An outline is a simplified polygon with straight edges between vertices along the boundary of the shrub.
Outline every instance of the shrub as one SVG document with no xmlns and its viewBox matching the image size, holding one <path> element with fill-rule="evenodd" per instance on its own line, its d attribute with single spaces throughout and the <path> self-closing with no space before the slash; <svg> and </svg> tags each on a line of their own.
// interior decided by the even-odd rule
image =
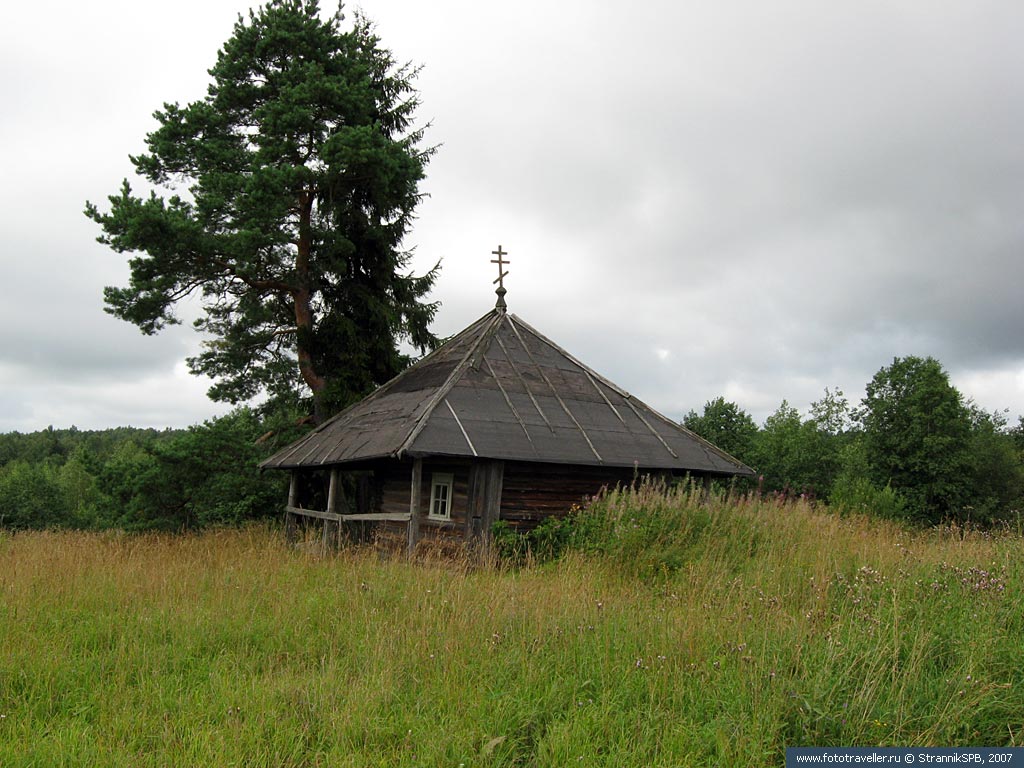
<svg viewBox="0 0 1024 768">
<path fill-rule="evenodd" d="M 901 520 L 906 518 L 906 506 L 899 494 L 888 485 L 880 489 L 865 477 L 840 476 L 837 480 L 832 493 L 832 507 L 841 513 L 873 514 L 880 517 L 892 520 Z"/>
<path fill-rule="evenodd" d="M 183 530 L 214 524 L 237 524 L 246 520 L 277 514 L 284 496 L 286 479 L 282 473 L 261 473 L 257 465 L 269 450 L 256 442 L 264 428 L 259 418 L 249 409 L 239 409 L 227 415 L 193 427 L 169 440 L 142 447 L 130 442 L 122 445 L 103 469 L 103 486 L 120 512 L 118 523 L 126 529 Z"/>
<path fill-rule="evenodd" d="M 492 528 L 492 535 L 496 553 L 501 561 L 509 565 L 520 566 L 529 561 L 544 562 L 559 558 L 570 544 L 579 507 L 574 507 L 568 517 L 562 518 L 553 516 L 546 518 L 532 530 L 524 532 L 518 530 L 502 519 L 497 521 Z"/>
<path fill-rule="evenodd" d="M 15 530 L 54 527 L 68 517 L 68 503 L 60 481 L 58 469 L 48 463 L 32 463 L 22 460 L 15 460 L 0 469 L 0 526 Z"/>
</svg>

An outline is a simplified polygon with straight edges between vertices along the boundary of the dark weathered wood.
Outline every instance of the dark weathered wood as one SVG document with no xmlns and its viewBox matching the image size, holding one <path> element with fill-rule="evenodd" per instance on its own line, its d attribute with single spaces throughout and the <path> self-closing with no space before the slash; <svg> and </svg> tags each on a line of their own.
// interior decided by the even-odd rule
<svg viewBox="0 0 1024 768">
<path fill-rule="evenodd" d="M 337 467 L 333 467 L 330 471 L 327 511 L 334 513 L 338 511 L 337 507 L 340 488 L 339 475 L 339 471 Z"/>
<path fill-rule="evenodd" d="M 341 519 L 346 522 L 366 521 L 391 522 L 408 522 L 410 517 L 410 513 L 407 512 L 403 513 L 362 513 L 341 515 Z"/>
<path fill-rule="evenodd" d="M 296 543 L 298 539 L 298 534 L 296 518 L 287 508 L 285 514 L 285 539 L 288 544 L 292 545 Z"/>
<path fill-rule="evenodd" d="M 355 508 L 356 513 L 362 514 L 371 512 L 374 502 L 374 485 L 373 478 L 365 473 L 361 473 L 358 478 L 356 491 Z"/>
<path fill-rule="evenodd" d="M 340 529 L 340 521 L 323 520 L 322 541 L 321 545 L 323 555 L 337 548 L 337 543 L 338 533 Z"/>
<path fill-rule="evenodd" d="M 464 533 L 467 540 L 479 538 L 482 530 L 481 514 L 484 503 L 484 498 L 486 479 L 486 475 L 483 469 L 484 463 L 473 464 L 470 469 L 467 487 L 467 512 L 464 527 Z"/>
<path fill-rule="evenodd" d="M 454 457 L 557 464 L 574 473 L 579 466 L 633 468 L 719 476 L 753 475 L 752 470 L 612 384 L 520 319 L 496 309 L 369 396 L 261 464 L 268 468 L 308 467 L 322 469 L 335 465 L 365 464 L 386 457 L 400 464 L 413 458 L 444 460 Z"/>
<path fill-rule="evenodd" d="M 447 460 L 423 459 L 420 486 L 420 538 L 432 536 L 435 528 L 439 525 L 464 527 L 466 518 L 468 478 L 471 462 L 463 459 Z M 410 476 L 413 460 L 403 462 L 385 461 L 374 467 L 376 479 L 380 484 L 380 492 L 376 503 L 377 511 L 388 513 L 403 513 L 408 515 L 410 508 Z M 450 521 L 439 522 L 426 518 L 426 508 L 430 497 L 432 475 L 437 472 L 450 473 L 454 478 Z M 401 534 L 407 538 L 407 530 L 403 528 Z"/>
<path fill-rule="evenodd" d="M 471 452 L 474 457 L 478 455 L 469 436 L 458 415 L 450 403 L 446 399 L 445 403 L 447 406 Z"/>
<path fill-rule="evenodd" d="M 565 467 L 559 465 L 521 462 L 505 462 L 501 498 L 501 519 L 508 521 L 514 528 L 531 529 L 548 516 L 564 516 L 576 505 L 584 503 L 586 499 L 600 493 L 603 488 L 611 488 L 632 484 L 636 473 L 624 468 L 583 466 Z"/>
<path fill-rule="evenodd" d="M 319 510 L 288 506 L 285 511 L 296 516 L 303 516 L 337 522 L 343 520 L 343 516 L 338 514 Z"/>
<path fill-rule="evenodd" d="M 298 535 L 295 515 L 290 511 L 297 506 L 297 471 L 293 470 L 290 474 L 288 501 L 285 512 L 285 530 L 286 540 L 288 544 L 293 544 L 297 541 Z"/>
<path fill-rule="evenodd" d="M 510 326 L 526 353 L 531 363 L 536 369 L 541 378 L 547 385 L 558 404 L 580 432 L 597 461 L 604 463 L 601 455 L 595 447 L 586 429 L 579 421 L 568 406 L 550 377 L 545 371 L 544 365 L 539 364 L 520 334 L 514 322 L 510 322 Z"/>
<path fill-rule="evenodd" d="M 484 496 L 484 504 L 481 517 L 483 538 L 486 543 L 490 544 L 494 524 L 500 519 L 504 469 L 504 461 L 490 461 L 486 468 L 486 488 Z"/>
<path fill-rule="evenodd" d="M 467 538 L 488 540 L 494 524 L 500 517 L 504 461 L 483 461 L 472 464 L 469 474 L 466 523 L 464 527 Z"/>
<path fill-rule="evenodd" d="M 298 516 L 306 516 L 328 521 L 335 522 L 373 521 L 386 522 L 407 522 L 409 518 L 409 512 L 397 513 L 374 513 L 344 514 L 332 513 L 320 510 L 292 507 L 286 507 L 286 512 Z"/>
<path fill-rule="evenodd" d="M 505 300 L 506 290 L 503 284 L 503 278 L 508 275 L 508 271 L 504 271 L 503 267 L 511 263 L 503 260 L 503 256 L 508 254 L 502 250 L 501 244 L 497 250 L 492 252 L 493 255 L 497 255 L 499 258 L 490 262 L 498 265 L 498 277 L 493 282 L 499 285 L 495 292 L 498 297 L 496 304 L 496 309 L 503 312 L 507 307 Z"/>
<path fill-rule="evenodd" d="M 322 547 L 325 553 L 338 548 L 340 544 L 340 533 L 341 525 L 340 520 L 333 520 L 323 519 L 323 536 Z M 337 514 L 336 506 L 338 482 L 338 471 L 337 467 L 332 467 L 329 474 L 328 498 L 327 503 L 327 512 Z"/>
<path fill-rule="evenodd" d="M 412 554 L 419 539 L 419 522 L 421 510 L 422 478 L 423 459 L 417 458 L 413 461 L 411 473 L 407 547 L 408 553 Z"/>
<path fill-rule="evenodd" d="M 327 509 L 306 509 L 289 505 L 288 520 L 303 516 L 329 522 L 330 526 L 325 535 L 325 547 L 339 531 L 341 522 L 367 526 L 366 535 L 401 542 L 407 551 L 414 550 L 420 542 L 448 545 L 458 542 L 487 542 L 497 519 L 507 520 L 516 529 L 529 530 L 549 516 L 564 516 L 575 506 L 605 489 L 631 485 L 648 473 L 631 468 L 477 459 L 445 456 L 409 458 L 405 460 L 383 459 L 359 465 L 367 487 L 366 500 L 352 509 L 344 503 L 340 473 L 347 468 L 343 465 L 330 472 L 334 491 L 328 486 L 317 505 Z M 438 473 L 452 474 L 451 519 L 437 520 L 429 518 L 427 508 L 434 476 Z M 653 474 L 669 477 L 672 472 L 662 471 Z"/>
</svg>

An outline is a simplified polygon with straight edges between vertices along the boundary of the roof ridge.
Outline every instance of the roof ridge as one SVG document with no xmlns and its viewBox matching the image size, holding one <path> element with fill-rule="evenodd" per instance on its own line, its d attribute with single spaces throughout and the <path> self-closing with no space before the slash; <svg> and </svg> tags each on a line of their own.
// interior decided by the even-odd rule
<svg viewBox="0 0 1024 768">
<path fill-rule="evenodd" d="M 629 393 L 594 370 L 553 341 L 516 315 L 511 313 L 510 318 L 543 342 L 588 373 L 594 378 L 621 396 L 628 398 L 632 397 Z"/>
<path fill-rule="evenodd" d="M 514 334 L 525 351 L 527 356 L 563 410 L 579 431 L 599 463 L 603 464 L 604 460 L 594 445 L 586 430 L 566 404 L 556 388 L 534 356 L 519 332 L 514 321 L 510 317 L 509 324 Z"/>
<path fill-rule="evenodd" d="M 639 466 L 725 475 L 754 473 L 746 465 L 626 392 L 515 315 L 493 309 L 447 339 L 444 345 L 424 356 L 369 394 L 260 464 L 264 467 L 301 469 L 379 460 L 404 460 L 414 456 L 452 456 L 626 467 Z"/>
<path fill-rule="evenodd" d="M 705 449 L 709 449 L 720 457 L 740 468 L 751 469 L 746 464 L 681 424 L 672 420 L 643 401 L 603 377 L 563 348 L 541 333 L 513 313 L 510 318 L 586 372 L 624 398 L 632 408 L 635 402 L 663 422 L 675 428 L 683 431 L 697 440 Z M 651 430 L 664 445 L 664 441 L 655 430 Z M 675 453 L 670 448 L 669 453 Z"/>
<path fill-rule="evenodd" d="M 681 423 L 674 423 L 677 428 L 682 430 L 701 444 L 726 460 L 733 463 L 739 467 L 749 469 L 754 475 L 753 469 L 740 460 L 691 430 Z M 650 409 L 661 418 L 668 419 L 661 414 Z"/>
<path fill-rule="evenodd" d="M 298 440 L 261 462 L 260 467 L 275 459 L 283 461 L 294 455 L 305 445 L 308 440 L 329 427 L 338 424 L 354 410 L 385 395 L 414 369 L 425 363 L 443 351 L 445 347 L 463 336 L 470 335 L 475 328 L 486 320 L 491 319 L 495 313 L 495 309 L 479 318 L 467 327 L 444 342 L 364 397 L 359 399 L 328 419 Z"/>
<path fill-rule="evenodd" d="M 497 343 L 503 354 L 507 363 L 522 385 L 534 408 L 547 426 L 550 431 L 554 434 L 554 429 L 522 374 L 522 372 L 517 368 L 513 359 L 509 353 L 507 348 L 499 335 L 495 335 L 494 339 Z"/>
<path fill-rule="evenodd" d="M 482 321 L 489 318 L 489 322 L 452 371 L 447 378 L 430 399 L 408 434 L 394 454 L 399 459 L 406 452 L 425 427 L 428 419 L 440 402 L 444 399 L 464 373 L 468 364 L 485 339 L 491 337 L 504 316 L 503 312 L 496 309 L 490 312 L 464 331 L 460 336 L 465 335 Z"/>
</svg>

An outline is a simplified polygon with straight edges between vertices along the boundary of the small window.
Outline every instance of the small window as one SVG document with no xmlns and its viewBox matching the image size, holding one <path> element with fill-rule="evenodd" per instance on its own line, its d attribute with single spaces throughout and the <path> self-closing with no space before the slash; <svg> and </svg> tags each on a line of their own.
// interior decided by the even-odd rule
<svg viewBox="0 0 1024 768">
<path fill-rule="evenodd" d="M 450 520 L 451 515 L 451 501 L 453 482 L 453 475 L 449 473 L 433 473 L 431 483 L 432 487 L 430 505 L 428 517 L 434 519 Z"/>
</svg>

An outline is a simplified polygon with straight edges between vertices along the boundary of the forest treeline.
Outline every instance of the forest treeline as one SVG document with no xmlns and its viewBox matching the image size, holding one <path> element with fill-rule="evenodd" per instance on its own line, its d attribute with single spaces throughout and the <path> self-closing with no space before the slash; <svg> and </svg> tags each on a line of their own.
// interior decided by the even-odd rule
<svg viewBox="0 0 1024 768">
<path fill-rule="evenodd" d="M 741 407 L 720 397 L 705 404 L 703 412 L 690 411 L 683 420 L 685 426 L 758 471 L 760 491 L 809 497 L 839 508 L 924 524 L 952 522 L 984 526 L 1019 520 L 1019 511 L 1024 508 L 1024 416 L 1014 426 L 1008 422 L 1005 411 L 987 411 L 963 397 L 935 358 L 905 357 L 881 369 L 867 385 L 866 395 L 858 406 L 851 405 L 841 390 L 827 390 L 804 417 L 785 400 L 759 427 Z"/>
<path fill-rule="evenodd" d="M 963 398 L 935 359 L 910 357 L 896 360 L 876 374 L 859 405 L 851 405 L 841 391 L 829 389 L 804 415 L 785 401 L 759 426 L 738 404 L 719 397 L 683 417 L 684 425 L 756 470 L 759 479 L 740 486 L 738 490 L 806 497 L 836 508 L 926 524 L 952 522 L 985 526 L 1018 519 L 1024 504 L 1024 418 L 1011 425 L 1002 411 L 988 412 Z M 55 527 L 184 530 L 278 515 L 288 492 L 285 472 L 260 472 L 257 463 L 306 430 L 291 413 L 270 415 L 244 407 L 186 430 L 156 430 L 125 427 L 96 431 L 49 428 L 40 432 L 0 434 L 0 528 L 19 529 Z"/>
<path fill-rule="evenodd" d="M 274 411 L 302 406 L 317 424 L 409 365 L 402 343 L 424 352 L 439 342 L 429 327 L 439 305 L 428 299 L 440 265 L 419 276 L 409 273 L 411 253 L 401 246 L 413 223 L 427 164 L 437 147 L 426 144 L 415 81 L 419 69 L 383 47 L 370 21 L 360 13 L 321 17 L 318 3 L 271 0 L 239 21 L 217 55 L 206 94 L 190 104 L 166 103 L 153 116 L 159 126 L 145 137 L 147 151 L 129 158 L 147 193 L 135 194 L 128 178 L 102 203 L 87 202 L 85 214 L 101 228 L 100 241 L 128 259 L 129 281 L 104 290 L 106 310 L 150 335 L 179 320 L 176 307 L 187 296 L 202 310 L 194 326 L 208 337 L 200 354 L 187 360 L 191 371 L 212 377 L 211 398 L 237 406 L 259 399 L 262 412 L 241 408 L 221 418 L 179 432 L 47 430 L 38 434 L 0 436 L 0 527 L 21 528 L 53 526 L 186 529 L 277 514 L 286 493 L 283 473 L 258 473 L 258 462 L 296 433 L 295 416 Z M 755 469 L 762 479 L 744 490 L 801 495 L 840 506 L 926 523 L 953 520 L 990 524 L 1016 517 L 1024 490 L 1021 455 L 1022 428 L 961 398 L 937 360 L 908 357 L 878 371 L 860 405 L 851 407 L 839 392 L 829 392 L 804 415 L 784 402 L 760 427 L 736 404 L 719 397 L 683 419 L 686 425 Z"/>
<path fill-rule="evenodd" d="M 188 530 L 214 524 L 234 524 L 279 513 L 288 483 L 283 472 L 260 473 L 256 465 L 287 439 L 298 434 L 294 428 L 273 429 L 274 439 L 265 439 L 269 420 L 250 408 L 239 408 L 223 416 L 183 430 L 160 430 L 124 427 L 95 431 L 50 428 L 32 433 L 0 434 L 0 527 L 15 529 L 62 527 L 89 529 L 118 528 L 128 530 Z"/>
</svg>

